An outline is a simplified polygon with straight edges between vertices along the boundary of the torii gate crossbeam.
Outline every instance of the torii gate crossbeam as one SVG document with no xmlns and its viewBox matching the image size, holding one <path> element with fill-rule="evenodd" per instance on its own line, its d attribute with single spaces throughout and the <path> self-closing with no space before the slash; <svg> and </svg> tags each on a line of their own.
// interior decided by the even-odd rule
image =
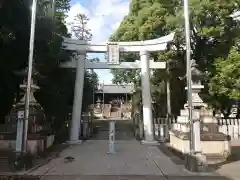
<svg viewBox="0 0 240 180">
<path fill-rule="evenodd" d="M 141 62 L 142 61 L 138 60 L 134 62 L 122 62 L 118 64 L 110 64 L 106 62 L 88 62 L 90 61 L 86 59 L 85 62 L 85 69 L 141 69 Z M 149 69 L 165 69 L 166 67 L 166 62 L 154 62 L 153 60 L 149 60 Z M 75 60 L 68 62 L 62 64 L 61 67 L 66 68 L 76 68 L 77 66 L 77 61 Z"/>
<path fill-rule="evenodd" d="M 166 50 L 167 46 L 167 45 L 174 37 L 175 33 L 171 33 L 171 34 L 156 39 L 150 40 L 141 41 L 125 42 L 116 42 L 119 46 L 119 51 L 122 52 L 138 52 L 146 50 L 149 52 L 153 52 Z M 94 44 L 88 44 L 83 40 L 77 40 L 66 38 L 64 38 L 63 47 L 64 49 L 76 51 L 81 52 L 86 52 L 97 53 L 106 52 L 107 48 L 106 43 Z"/>
</svg>

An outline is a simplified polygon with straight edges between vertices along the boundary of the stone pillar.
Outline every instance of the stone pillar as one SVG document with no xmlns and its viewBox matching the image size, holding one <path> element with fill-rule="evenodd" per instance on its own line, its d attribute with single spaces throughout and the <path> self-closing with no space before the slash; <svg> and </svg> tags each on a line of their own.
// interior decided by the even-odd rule
<svg viewBox="0 0 240 180">
<path fill-rule="evenodd" d="M 143 113 L 143 121 L 144 129 L 145 141 L 148 142 L 153 142 L 154 140 L 152 116 L 152 104 L 150 88 L 150 72 L 149 67 L 148 52 L 146 51 L 142 51 L 140 52 L 141 68 L 141 73 L 142 91 L 142 95 Z"/>
<path fill-rule="evenodd" d="M 197 154 L 197 153 L 201 153 L 201 140 L 200 135 L 201 137 L 201 132 L 200 132 L 201 130 L 200 125 L 201 127 L 200 118 L 200 110 L 193 110 L 193 116 L 192 133 L 192 141 L 193 151 L 195 152 L 191 152 Z"/>
<path fill-rule="evenodd" d="M 84 81 L 85 63 L 85 59 L 86 55 L 83 53 L 77 56 L 77 68 L 76 73 L 75 88 L 74 99 L 72 115 L 71 127 L 70 134 L 70 143 L 79 143 L 82 141 L 79 141 L 79 137 L 81 126 L 80 128 L 81 124 L 82 106 L 83 92 Z"/>
</svg>

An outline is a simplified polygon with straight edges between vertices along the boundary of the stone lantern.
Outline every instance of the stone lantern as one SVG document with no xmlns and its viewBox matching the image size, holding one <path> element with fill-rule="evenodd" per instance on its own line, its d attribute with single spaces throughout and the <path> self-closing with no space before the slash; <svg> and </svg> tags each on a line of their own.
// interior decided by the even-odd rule
<svg viewBox="0 0 240 180">
<path fill-rule="evenodd" d="M 45 115 L 42 107 L 37 101 L 34 96 L 35 92 L 41 88 L 37 85 L 37 77 L 40 77 L 40 75 L 33 67 L 33 70 L 31 84 L 30 98 L 29 109 L 28 129 L 28 134 L 31 135 L 37 134 L 39 132 L 43 129 L 43 126 L 45 122 Z M 24 83 L 20 84 L 20 88 L 24 91 L 24 95 L 21 99 L 20 101 L 13 105 L 13 107 L 10 112 L 9 116 L 10 118 L 8 124 L 14 125 L 17 124 L 17 120 L 18 112 L 20 111 L 24 111 L 25 109 L 25 103 L 27 84 L 27 76 L 28 72 L 27 69 L 25 69 L 19 72 L 16 72 L 16 74 L 23 77 L 23 82 Z M 32 137 L 32 138 L 36 139 L 33 137 Z"/>
<path fill-rule="evenodd" d="M 191 70 L 192 76 L 192 122 L 189 121 L 189 116 L 188 103 L 185 104 L 183 109 L 180 112 L 180 116 L 177 117 L 177 122 L 173 124 L 170 133 L 169 131 L 170 139 L 170 145 L 174 150 L 178 151 L 186 156 L 186 166 L 189 170 L 194 171 L 200 171 L 204 170 L 207 164 L 214 164 L 221 163 L 224 161 L 226 161 L 231 152 L 230 146 L 230 142 L 227 136 L 220 132 L 219 131 L 218 123 L 216 117 L 214 117 L 212 109 L 208 108 L 206 103 L 204 103 L 199 94 L 204 87 L 201 82 L 204 78 L 205 74 L 198 69 L 195 60 L 192 60 Z"/>
<path fill-rule="evenodd" d="M 207 104 L 203 102 L 204 101 L 200 98 L 199 94 L 204 87 L 202 84 L 202 80 L 204 79 L 205 75 L 204 73 L 200 71 L 197 67 L 196 61 L 194 60 L 192 60 L 191 64 L 192 82 L 192 105 L 194 109 L 199 109 L 208 107 L 207 106 Z M 183 106 L 186 108 L 188 107 L 188 103 L 187 103 Z M 187 90 L 187 86 L 185 89 Z"/>
</svg>

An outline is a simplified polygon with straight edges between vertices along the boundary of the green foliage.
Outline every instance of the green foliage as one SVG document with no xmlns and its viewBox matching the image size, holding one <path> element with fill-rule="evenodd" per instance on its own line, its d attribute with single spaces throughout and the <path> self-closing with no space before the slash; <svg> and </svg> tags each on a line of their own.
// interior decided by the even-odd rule
<svg viewBox="0 0 240 180">
<path fill-rule="evenodd" d="M 117 31 L 111 38 L 111 40 L 120 41 L 144 40 L 158 38 L 175 30 L 176 35 L 174 41 L 171 45 L 173 48 L 167 52 L 150 54 L 157 61 L 166 61 L 169 69 L 168 71 L 158 70 L 154 71 L 152 79 L 152 83 L 155 88 L 159 89 L 158 92 L 153 94 L 153 97 L 163 109 L 166 104 L 166 92 L 164 88 L 157 86 L 169 80 L 171 85 L 172 108 L 174 114 L 178 113 L 185 100 L 184 91 L 185 82 L 181 81 L 177 78 L 185 75 L 185 53 L 184 49 L 185 43 L 183 7 L 182 1 L 174 0 L 132 0 L 129 14 L 125 17 Z M 230 50 L 235 43 L 236 39 L 240 34 L 239 24 L 231 19 L 229 16 L 234 10 L 240 8 L 240 0 L 208 0 L 204 1 L 200 0 L 189 0 L 190 17 L 191 37 L 192 58 L 197 60 L 200 70 L 209 72 L 209 75 L 204 82 L 205 88 L 203 92 L 204 99 L 215 106 L 222 104 L 228 104 L 228 107 L 218 106 L 223 109 L 229 107 L 230 98 L 236 98 L 236 94 L 227 90 L 221 90 L 224 94 L 225 98 L 217 98 L 213 96 L 213 91 L 210 95 L 208 85 L 212 77 L 220 70 L 216 70 L 214 65 L 215 60 L 221 57 L 225 59 L 227 58 Z M 136 75 L 136 71 L 120 70 L 113 70 L 114 83 L 128 82 Z M 136 54 L 134 58 L 128 58 L 133 55 L 123 55 L 123 61 L 133 61 L 140 57 Z M 233 77 L 232 81 L 238 82 L 237 75 Z M 215 89 L 210 90 L 214 91 Z"/>
<path fill-rule="evenodd" d="M 19 1 L 8 1 L 6 0 L 1 2 L 0 17 L 0 57 L 1 55 L 0 62 L 0 82 L 1 84 L 0 89 L 1 99 L 3 106 L 0 111 L 1 111 L 1 120 L 4 119 L 4 115 L 6 115 L 11 107 L 13 102 L 14 96 L 14 92 L 16 92 L 18 88 L 19 79 L 13 75 L 12 71 L 20 69 L 24 67 L 27 61 L 28 55 L 28 44 L 27 40 L 29 39 L 29 24 L 27 23 L 29 19 L 29 13 L 26 8 L 24 4 Z"/>
<path fill-rule="evenodd" d="M 76 70 L 70 69 L 64 69 L 60 68 L 60 64 L 65 61 L 69 61 L 72 57 L 72 53 L 62 49 L 62 36 L 69 37 L 65 21 L 66 13 L 70 7 L 70 0 L 56 0 L 56 5 L 53 9 L 51 2 L 43 1 L 38 1 L 36 25 L 35 41 L 34 60 L 36 69 L 38 70 L 43 77 L 39 79 L 39 84 L 41 88 L 36 94 L 36 97 L 43 107 L 47 116 L 51 117 L 53 116 L 60 120 L 68 114 L 71 110 L 73 102 L 73 96 Z M 13 104 L 14 98 L 21 99 L 20 94 L 19 85 L 22 81 L 22 77 L 18 77 L 13 73 L 26 67 L 28 62 L 30 27 L 30 19 L 31 15 L 30 6 L 32 1 L 24 0 L 16 0 L 12 1 L 4 0 L 0 2 L 0 81 L 1 85 L 0 88 L 1 102 L 3 106 L 0 111 L 0 115 L 1 123 L 4 123 L 4 118 L 9 112 Z M 97 77 L 96 74 L 86 74 L 84 92 L 92 91 L 97 81 Z M 88 100 L 83 104 L 87 107 L 91 102 L 91 97 L 87 96 Z M 63 123 L 59 121 L 57 126 L 61 126 Z M 53 17 L 49 15 L 55 15 Z"/>
<path fill-rule="evenodd" d="M 233 46 L 227 58 L 219 58 L 215 61 L 215 65 L 216 69 L 214 75 L 211 79 L 209 85 L 210 89 L 210 93 L 214 96 L 220 97 L 222 96 L 226 96 L 230 99 L 240 100 L 240 96 L 240 51 L 239 47 L 237 47 Z"/>
</svg>

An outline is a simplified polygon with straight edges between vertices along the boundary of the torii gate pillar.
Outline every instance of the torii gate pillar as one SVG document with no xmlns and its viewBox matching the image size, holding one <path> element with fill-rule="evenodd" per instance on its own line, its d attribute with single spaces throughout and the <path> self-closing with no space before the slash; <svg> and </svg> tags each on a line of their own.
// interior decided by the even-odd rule
<svg viewBox="0 0 240 180">
<path fill-rule="evenodd" d="M 73 143 L 75 144 L 79 142 L 80 143 L 83 141 L 79 140 L 79 133 L 81 126 L 82 103 L 83 97 L 84 76 L 85 70 L 85 62 L 86 54 L 82 53 L 77 56 L 77 57 L 76 77 L 75 82 L 74 103 L 73 104 L 72 117 L 70 135 L 70 139 L 69 143 Z"/>
<path fill-rule="evenodd" d="M 141 75 L 142 93 L 142 99 L 143 117 L 144 133 L 145 139 L 144 137 L 144 142 L 149 143 L 147 142 L 152 142 L 154 141 L 153 126 L 152 106 L 152 102 L 150 88 L 150 73 L 148 56 L 148 52 L 146 51 L 142 51 L 140 52 L 141 68 Z"/>
</svg>

